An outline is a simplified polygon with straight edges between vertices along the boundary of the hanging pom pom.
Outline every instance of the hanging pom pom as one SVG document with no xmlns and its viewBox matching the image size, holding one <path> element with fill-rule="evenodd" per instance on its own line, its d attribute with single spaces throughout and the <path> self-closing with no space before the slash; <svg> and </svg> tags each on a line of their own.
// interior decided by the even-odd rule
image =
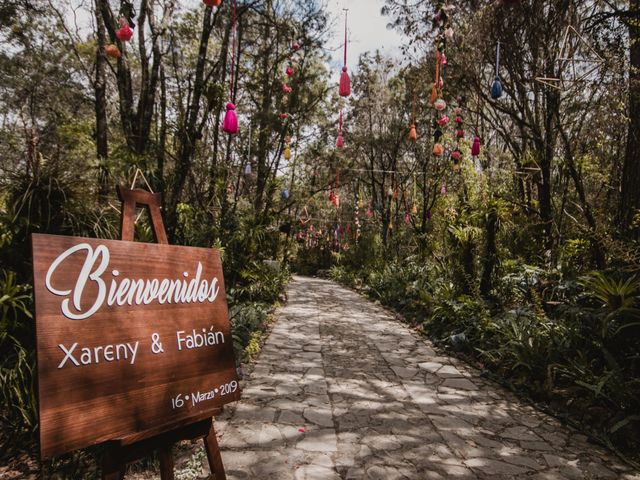
<svg viewBox="0 0 640 480">
<path fill-rule="evenodd" d="M 443 52 L 440 57 L 440 62 L 442 66 L 446 66 L 447 65 L 447 61 L 445 53 Z"/>
<path fill-rule="evenodd" d="M 301 47 L 299 43 L 298 42 L 294 42 L 292 45 L 292 49 L 295 51 L 298 51 Z"/>
<path fill-rule="evenodd" d="M 450 119 L 449 118 L 447 115 L 443 115 L 442 117 L 437 120 L 438 125 L 440 126 L 444 126 L 448 124 Z"/>
<path fill-rule="evenodd" d="M 121 57 L 121 53 L 117 46 L 113 44 L 109 44 L 104 46 L 104 50 L 107 56 L 111 57 L 112 58 L 119 58 Z"/>
<path fill-rule="evenodd" d="M 446 109 L 446 103 L 444 99 L 437 99 L 435 103 L 434 104 L 434 108 L 438 111 L 442 111 L 442 110 Z"/>
<path fill-rule="evenodd" d="M 337 209 L 340 205 L 340 199 L 338 194 L 337 193 L 334 197 L 333 203 Z"/>
<path fill-rule="evenodd" d="M 367 208 L 366 215 L 368 218 L 372 217 L 373 213 L 371 208 L 370 206 Z"/>
<path fill-rule="evenodd" d="M 294 73 L 294 68 L 292 66 L 288 66 L 285 71 L 285 72 L 288 77 L 292 77 Z"/>
<path fill-rule="evenodd" d="M 412 206 L 412 214 L 415 215 L 418 213 L 417 205 L 414 203 Z"/>
<path fill-rule="evenodd" d="M 443 183 L 440 190 L 440 194 L 443 196 L 446 195 L 447 192 L 446 185 Z"/>
<path fill-rule="evenodd" d="M 338 136 L 336 142 L 336 146 L 338 149 L 342 149 L 344 146 L 344 139 L 341 131 L 339 131 Z"/>
<path fill-rule="evenodd" d="M 415 124 L 411 124 L 413 125 L 411 126 L 408 138 L 411 141 L 417 141 L 417 133 Z"/>
<path fill-rule="evenodd" d="M 480 140 L 477 134 L 474 138 L 473 143 L 471 150 L 471 154 L 474 158 L 480 155 Z"/>
<path fill-rule="evenodd" d="M 288 147 L 285 147 L 283 155 L 285 159 L 286 160 L 290 160 L 292 155 L 290 147 L 286 146 Z"/>
<path fill-rule="evenodd" d="M 359 209 L 363 208 L 364 204 L 362 200 L 363 199 L 359 199 L 357 203 L 357 208 Z"/>
<path fill-rule="evenodd" d="M 455 120 L 455 121 L 458 125 L 462 124 L 463 120 L 461 116 L 457 116 Z"/>
<path fill-rule="evenodd" d="M 226 104 L 226 112 L 223 123 L 222 127 L 223 131 L 229 134 L 233 135 L 238 133 L 238 123 L 237 116 L 235 110 L 235 105 L 230 102 Z"/>
<path fill-rule="evenodd" d="M 464 138 L 464 130 L 460 129 L 457 129 L 456 133 L 456 137 L 459 138 Z"/>
<path fill-rule="evenodd" d="M 126 20 L 123 19 L 122 23 L 122 27 L 116 31 L 115 35 L 120 41 L 125 42 L 130 41 L 133 35 L 133 31 L 132 30 L 126 21 Z"/>
<path fill-rule="evenodd" d="M 404 220 L 405 224 L 409 225 L 411 222 L 411 217 L 409 213 L 407 211 L 404 216 Z"/>
<path fill-rule="evenodd" d="M 284 120 L 283 121 L 287 119 L 288 118 L 288 114 L 284 112 L 281 112 L 279 115 L 280 120 Z"/>
<path fill-rule="evenodd" d="M 442 144 L 438 143 L 436 143 L 433 148 L 433 154 L 438 157 L 442 156 L 444 152 L 444 148 Z"/>
<path fill-rule="evenodd" d="M 283 83 L 282 88 L 283 93 L 288 94 L 289 94 L 293 91 L 292 87 L 285 83 Z"/>
<path fill-rule="evenodd" d="M 250 163 L 248 163 L 245 167 L 244 172 L 245 176 L 249 176 L 252 175 L 252 168 Z"/>
<path fill-rule="evenodd" d="M 289 193 L 288 189 L 285 188 L 281 193 L 281 196 L 282 200 L 286 200 L 285 201 L 289 199 Z"/>
<path fill-rule="evenodd" d="M 491 90 L 491 96 L 493 100 L 497 99 L 501 97 L 503 93 L 503 89 L 501 81 L 499 77 L 500 76 L 496 76 L 492 85 Z"/>
<path fill-rule="evenodd" d="M 349 76 L 347 72 L 347 66 L 343 66 L 341 74 L 339 88 L 339 95 L 343 97 L 347 97 L 351 94 L 350 85 L 350 80 Z"/>
</svg>

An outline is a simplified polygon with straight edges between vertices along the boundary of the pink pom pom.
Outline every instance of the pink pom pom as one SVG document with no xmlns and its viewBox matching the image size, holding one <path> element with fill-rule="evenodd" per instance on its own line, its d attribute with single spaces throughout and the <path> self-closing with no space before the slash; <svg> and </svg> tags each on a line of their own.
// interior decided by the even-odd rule
<svg viewBox="0 0 640 480">
<path fill-rule="evenodd" d="M 288 77 L 292 77 L 294 73 L 294 70 L 292 66 L 288 66 L 290 67 L 287 67 L 285 72 Z"/>
<path fill-rule="evenodd" d="M 282 91 L 287 94 L 291 93 L 293 89 L 292 88 L 292 87 L 285 83 L 282 86 Z"/>
<path fill-rule="evenodd" d="M 292 45 L 292 49 L 296 51 L 298 51 L 300 48 L 300 44 L 298 42 L 294 42 Z"/>
<path fill-rule="evenodd" d="M 117 38 L 121 41 L 125 42 L 130 41 L 133 35 L 133 31 L 132 30 L 126 22 L 121 28 L 117 30 L 115 34 Z"/>
<path fill-rule="evenodd" d="M 347 68 L 345 65 L 342 70 L 339 87 L 339 95 L 343 97 L 347 97 L 351 94 L 350 87 L 350 80 L 349 76 L 347 72 Z"/>
<path fill-rule="evenodd" d="M 230 102 L 226 104 L 226 112 L 222 126 L 223 131 L 229 134 L 233 135 L 238 133 L 238 123 L 237 116 L 235 110 L 235 105 Z"/>
<path fill-rule="evenodd" d="M 343 136 L 341 132 L 339 132 L 338 135 L 336 143 L 336 147 L 340 149 L 342 149 L 344 146 L 344 140 Z"/>
<path fill-rule="evenodd" d="M 279 118 L 282 120 L 286 120 L 288 118 L 288 114 L 283 112 L 279 114 Z"/>
</svg>

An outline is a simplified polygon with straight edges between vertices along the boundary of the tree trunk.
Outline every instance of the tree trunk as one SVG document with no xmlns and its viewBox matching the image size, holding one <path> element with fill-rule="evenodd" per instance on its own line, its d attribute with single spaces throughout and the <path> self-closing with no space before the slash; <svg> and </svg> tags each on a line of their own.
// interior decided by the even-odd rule
<svg viewBox="0 0 640 480">
<path fill-rule="evenodd" d="M 630 48 L 629 71 L 629 122 L 626 148 L 621 185 L 621 196 L 619 217 L 621 230 L 631 238 L 640 239 L 640 228 L 632 228 L 634 216 L 640 209 L 640 22 L 632 17 L 628 22 Z M 640 0 L 629 0 L 629 6 L 630 12 L 640 13 Z"/>
<path fill-rule="evenodd" d="M 480 292 L 482 296 L 487 297 L 493 286 L 492 282 L 494 270 L 498 260 L 496 239 L 498 223 L 498 215 L 495 207 L 491 207 L 486 217 L 485 230 L 485 252 L 483 262 L 483 267 L 480 285 Z"/>
<path fill-rule="evenodd" d="M 105 27 L 100 14 L 98 0 L 96 0 L 95 7 L 95 13 L 97 40 L 96 62 L 95 85 L 94 84 L 95 98 L 96 130 L 96 150 L 99 166 L 99 195 L 103 198 L 109 194 L 109 185 L 108 181 L 109 173 L 106 163 L 108 156 L 107 120 L 106 105 L 106 78 L 105 74 L 106 58 L 104 47 L 106 43 Z"/>
</svg>

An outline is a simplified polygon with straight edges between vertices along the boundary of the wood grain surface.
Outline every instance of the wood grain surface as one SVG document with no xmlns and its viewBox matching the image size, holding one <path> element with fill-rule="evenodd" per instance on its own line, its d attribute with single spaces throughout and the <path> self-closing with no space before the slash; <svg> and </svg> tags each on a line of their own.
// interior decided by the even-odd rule
<svg viewBox="0 0 640 480">
<path fill-rule="evenodd" d="M 220 257 L 216 250 L 145 243 L 44 235 L 32 235 L 36 316 L 41 455 L 47 457 L 146 430 L 206 417 L 218 407 L 240 398 Z M 189 282 L 194 279 L 199 262 L 202 266 L 200 280 L 210 282 L 216 277 L 219 290 L 215 300 L 163 303 L 152 292 L 137 305 L 133 294 L 131 303 L 108 305 L 110 286 L 115 280 L 116 294 L 125 279 L 145 282 L 157 278 L 156 290 L 163 280 Z M 215 333 L 216 344 L 189 348 L 187 337 L 204 330 Z M 93 314 L 83 319 L 69 319 L 63 308 L 64 301 L 71 315 L 83 316 L 99 298 L 100 282 L 104 282 L 105 300 Z M 86 246 L 67 256 L 52 268 L 56 258 L 77 244 Z M 83 267 L 96 278 L 89 277 L 78 295 Z M 108 263 L 102 268 L 104 250 L 108 251 Z M 88 355 L 81 357 L 82 347 L 91 353 L 91 364 Z M 90 254 L 97 251 L 103 252 L 89 262 Z M 137 342 L 135 361 L 131 350 Z M 64 352 L 72 349 L 72 359 Z"/>
</svg>

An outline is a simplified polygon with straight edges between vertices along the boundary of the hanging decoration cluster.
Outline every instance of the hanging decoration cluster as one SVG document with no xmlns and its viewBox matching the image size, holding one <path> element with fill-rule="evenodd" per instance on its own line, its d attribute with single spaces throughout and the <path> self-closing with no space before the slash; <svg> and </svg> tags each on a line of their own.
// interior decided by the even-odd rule
<svg viewBox="0 0 640 480">
<path fill-rule="evenodd" d="M 104 51 L 106 55 L 112 58 L 119 58 L 123 55 L 120 49 L 116 44 L 116 39 L 124 48 L 124 44 L 132 39 L 133 35 L 133 29 L 135 26 L 133 19 L 135 16 L 135 10 L 133 4 L 128 0 L 122 0 L 119 13 L 119 18 L 120 28 L 115 31 L 115 35 L 111 32 L 111 43 L 104 46 Z"/>
<path fill-rule="evenodd" d="M 226 111 L 222 126 L 222 130 L 230 135 L 234 135 L 238 133 L 238 121 L 235 109 L 236 107 L 234 103 L 235 99 L 235 66 L 237 42 L 237 28 L 236 24 L 237 20 L 237 0 L 233 0 L 232 13 L 232 42 L 232 54 L 230 72 L 230 84 L 229 101 L 226 105 Z"/>
</svg>

